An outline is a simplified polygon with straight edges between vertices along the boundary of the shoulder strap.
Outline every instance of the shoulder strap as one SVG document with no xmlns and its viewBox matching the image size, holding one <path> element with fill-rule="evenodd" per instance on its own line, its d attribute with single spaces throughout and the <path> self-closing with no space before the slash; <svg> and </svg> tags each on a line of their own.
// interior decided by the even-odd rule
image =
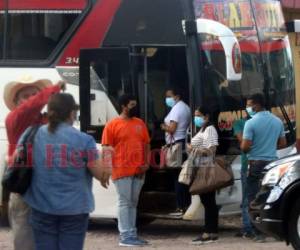
<svg viewBox="0 0 300 250">
<path fill-rule="evenodd" d="M 40 125 L 35 125 L 31 127 L 30 127 L 28 132 L 27 133 L 24 138 L 24 141 L 22 142 L 23 152 L 24 162 L 26 162 L 28 164 L 29 159 L 27 159 L 28 155 L 28 150 L 32 149 L 34 140 L 34 138 L 37 132 L 40 127 Z"/>
<path fill-rule="evenodd" d="M 28 134 L 24 140 L 25 145 L 26 144 L 30 143 L 32 144 L 34 140 L 34 138 L 37 132 L 40 127 L 40 125 L 35 125 L 29 128 L 31 129 L 28 132 Z"/>
</svg>

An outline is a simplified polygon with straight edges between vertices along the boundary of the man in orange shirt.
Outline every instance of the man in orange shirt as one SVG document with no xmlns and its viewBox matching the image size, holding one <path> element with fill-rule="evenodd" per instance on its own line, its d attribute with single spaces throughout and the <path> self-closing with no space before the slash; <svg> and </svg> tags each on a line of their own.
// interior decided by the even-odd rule
<svg viewBox="0 0 300 250">
<path fill-rule="evenodd" d="M 133 96 L 127 95 L 120 96 L 119 104 L 121 111 L 120 116 L 114 119 L 107 124 L 104 129 L 102 139 L 102 144 L 104 147 L 104 155 L 109 151 L 108 147 L 112 147 L 114 151 L 112 159 L 113 166 L 112 171 L 112 178 L 116 188 L 118 196 L 118 227 L 120 235 L 119 246 L 140 246 L 148 244 L 148 242 L 138 238 L 136 226 L 136 218 L 138 201 L 141 189 L 144 183 L 145 172 L 148 170 L 150 157 L 150 140 L 147 128 L 144 122 L 140 119 L 136 118 L 137 108 L 137 101 Z"/>
</svg>

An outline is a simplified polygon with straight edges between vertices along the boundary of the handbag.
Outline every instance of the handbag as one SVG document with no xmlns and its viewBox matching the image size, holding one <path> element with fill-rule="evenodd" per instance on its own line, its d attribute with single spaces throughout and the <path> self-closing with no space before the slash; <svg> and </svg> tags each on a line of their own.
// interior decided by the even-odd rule
<svg viewBox="0 0 300 250">
<path fill-rule="evenodd" d="M 35 135 L 39 128 L 38 124 L 37 126 L 33 126 L 28 128 L 21 137 L 20 142 L 19 142 L 14 155 L 13 163 L 7 167 L 2 178 L 2 185 L 4 189 L 10 192 L 18 193 L 22 195 L 26 192 L 31 183 L 32 175 L 33 168 L 32 167 L 31 157 L 32 153 L 32 148 Z"/>
<path fill-rule="evenodd" d="M 232 170 L 230 171 L 231 167 L 227 166 L 226 162 L 219 158 L 214 158 L 211 164 L 207 164 L 199 167 L 196 173 L 195 177 L 189 190 L 192 195 L 207 193 L 223 188 L 229 186 L 233 184 L 233 177 Z"/>
<path fill-rule="evenodd" d="M 182 164 L 182 143 L 178 142 L 174 142 L 174 143 L 169 144 L 162 147 L 161 152 L 161 158 L 160 165 L 161 167 L 166 166 L 170 168 L 177 168 L 181 166 Z"/>
<path fill-rule="evenodd" d="M 186 185 L 190 185 L 193 177 L 193 170 L 194 170 L 192 166 L 191 167 L 188 160 L 187 160 L 183 163 L 182 167 L 182 171 L 181 169 L 178 179 L 178 182 Z"/>
<path fill-rule="evenodd" d="M 189 155 L 187 159 L 183 164 L 182 166 L 182 170 L 181 170 L 178 178 L 178 182 L 186 185 L 190 185 L 193 179 L 196 169 L 194 163 L 196 155 L 194 149 Z"/>
</svg>

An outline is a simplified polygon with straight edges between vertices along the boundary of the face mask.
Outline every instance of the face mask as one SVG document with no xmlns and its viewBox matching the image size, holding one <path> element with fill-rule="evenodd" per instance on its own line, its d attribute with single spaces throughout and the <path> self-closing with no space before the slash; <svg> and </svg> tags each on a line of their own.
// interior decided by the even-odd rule
<svg viewBox="0 0 300 250">
<path fill-rule="evenodd" d="M 171 108 L 175 105 L 175 101 L 174 98 L 170 97 L 166 97 L 165 102 L 167 106 Z"/>
<path fill-rule="evenodd" d="M 202 127 L 204 125 L 205 121 L 202 117 L 196 116 L 194 118 L 194 123 L 196 127 Z"/>
<path fill-rule="evenodd" d="M 246 109 L 247 113 L 251 116 L 249 117 L 253 117 L 256 113 L 253 109 L 252 107 L 247 107 Z"/>
<path fill-rule="evenodd" d="M 137 107 L 136 106 L 134 107 L 129 109 L 128 113 L 128 117 L 131 118 L 136 116 L 137 114 Z"/>
</svg>

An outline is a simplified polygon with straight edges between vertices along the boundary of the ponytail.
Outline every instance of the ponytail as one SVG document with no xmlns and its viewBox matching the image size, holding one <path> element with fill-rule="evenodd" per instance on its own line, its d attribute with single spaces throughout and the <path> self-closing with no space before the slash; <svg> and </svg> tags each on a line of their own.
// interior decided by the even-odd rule
<svg viewBox="0 0 300 250">
<path fill-rule="evenodd" d="M 54 111 L 50 111 L 47 116 L 48 118 L 48 130 L 50 133 L 54 133 L 61 121 L 60 120 L 58 116 Z"/>
<path fill-rule="evenodd" d="M 51 133 L 55 133 L 56 130 L 60 123 L 62 123 L 66 121 L 70 118 L 71 112 L 75 110 L 78 110 L 78 105 L 76 104 L 74 99 L 72 95 L 64 93 L 58 93 L 60 94 L 55 94 L 50 97 L 48 104 L 48 131 Z"/>
</svg>

